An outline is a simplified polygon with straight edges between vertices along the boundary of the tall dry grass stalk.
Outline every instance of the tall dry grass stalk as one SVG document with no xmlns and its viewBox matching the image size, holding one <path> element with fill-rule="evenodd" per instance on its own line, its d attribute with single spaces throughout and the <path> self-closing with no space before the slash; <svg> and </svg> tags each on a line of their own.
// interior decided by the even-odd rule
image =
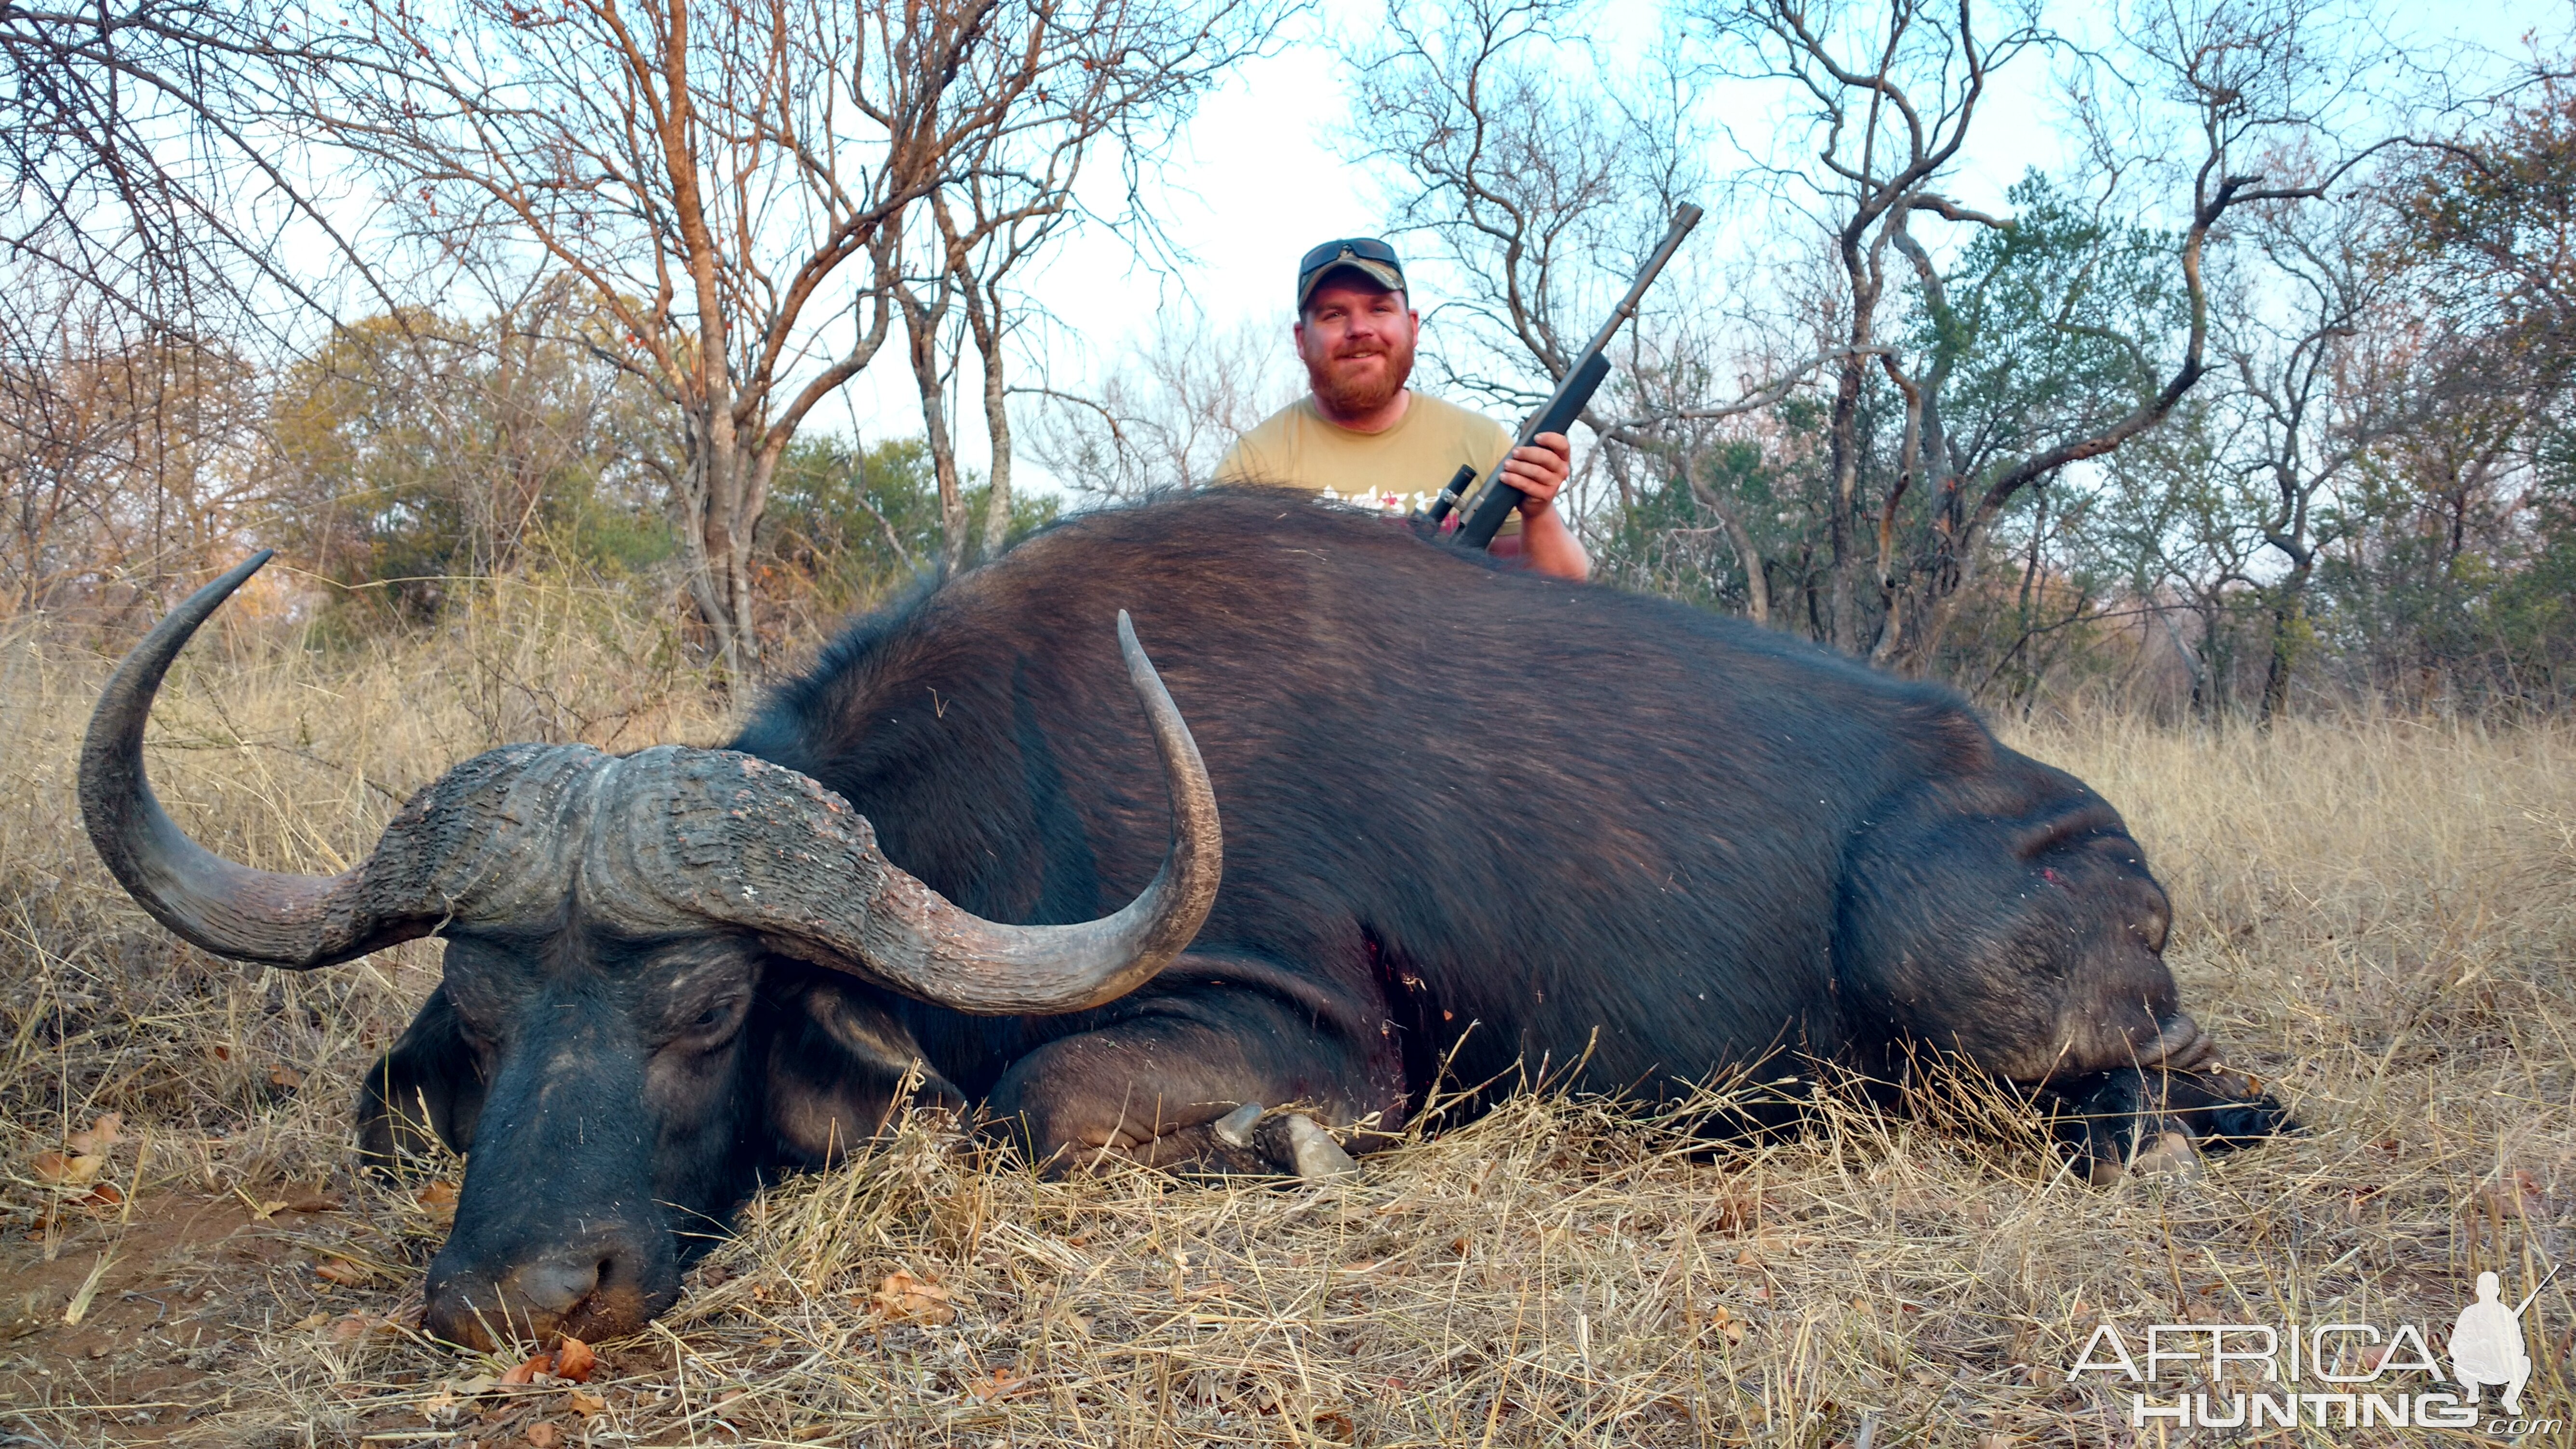
<svg viewBox="0 0 2576 1449">
<path fill-rule="evenodd" d="M 1372 1157 L 1354 1186 L 1197 1184 L 1146 1173 L 1043 1183 L 940 1123 L 915 1122 L 855 1165 L 768 1192 L 663 1323 L 609 1352 L 600 1382 L 511 1389 L 400 1330 L 341 1331 L 402 1318 L 438 1228 L 413 1195 L 352 1179 L 345 1113 L 356 1076 L 435 978 L 428 942 L 309 978 L 239 970 L 170 943 L 103 878 L 73 818 L 71 753 L 105 664 L 24 629 L 0 642 L 0 736 L 23 781 L 0 806 L 0 1140 L 13 1167 L 3 1204 L 23 1226 L 47 1201 L 22 1165 L 91 1113 L 118 1109 L 162 1135 L 145 1196 L 331 1177 L 350 1207 L 291 1230 L 309 1269 L 226 1278 L 225 1336 L 169 1350 L 206 1376 L 205 1412 L 137 1429 L 58 1378 L 17 1420 L 48 1436 L 397 1443 L 569 1443 L 1164 1444 L 2129 1444 L 2159 1434 L 2130 1427 L 2126 1385 L 2064 1371 L 2098 1323 L 2413 1321 L 2442 1336 L 2478 1268 L 2499 1267 L 2514 1298 L 2565 1256 L 2567 1192 L 2576 1186 L 2576 733 L 2369 718 L 2192 734 L 2098 713 L 2015 728 L 2013 742 L 2090 780 L 2127 813 L 2178 904 L 2172 959 L 2193 1010 L 2311 1129 L 2179 1181 L 2090 1189 L 2063 1171 L 2011 1100 L 1966 1089 L 1932 1113 L 1983 1127 L 1965 1134 L 1835 1097 L 1804 1136 L 1708 1152 L 1674 1122 L 1644 1123 L 1601 1104 L 1519 1099 L 1473 1124 Z M 721 737 L 721 721 L 652 637 L 570 593 L 503 599 L 440 637 L 325 659 L 257 629 L 207 637 L 163 697 L 152 765 L 175 815 L 218 850 L 271 867 L 333 869 L 366 848 L 397 798 L 471 752 L 513 738 L 584 738 L 614 748 Z M 2561 1277 L 2524 1319 L 2543 1360 L 2526 1408 L 2569 1420 L 2569 1282 Z M 2289 1436 L 2321 1443 L 2420 1442 L 2423 1431 L 2333 1427 Z M 308 1271 L 353 1256 L 378 1270 L 354 1288 Z"/>
</svg>

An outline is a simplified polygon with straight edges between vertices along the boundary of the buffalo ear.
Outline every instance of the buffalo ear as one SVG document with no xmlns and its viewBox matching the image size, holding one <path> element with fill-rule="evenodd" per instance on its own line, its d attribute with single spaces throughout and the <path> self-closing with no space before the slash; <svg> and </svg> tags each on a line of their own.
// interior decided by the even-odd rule
<svg viewBox="0 0 2576 1449">
<path fill-rule="evenodd" d="M 911 1032 L 874 990 L 843 978 L 817 974 L 799 981 L 779 998 L 779 1019 L 768 1050 L 766 1095 L 768 1124 L 781 1158 L 798 1166 L 820 1167 L 881 1134 L 904 1106 L 964 1109 L 965 1096 L 931 1066 Z M 917 1070 L 919 1077 L 908 1096 L 899 1102 L 898 1094 Z"/>
<path fill-rule="evenodd" d="M 442 987 L 432 993 L 396 1045 L 367 1072 L 356 1109 L 361 1162 L 371 1170 L 398 1176 L 424 1167 L 437 1158 L 439 1144 L 460 1155 L 469 1147 L 483 1104 L 486 1087 L 478 1055 L 463 1037 L 455 1010 Z"/>
</svg>

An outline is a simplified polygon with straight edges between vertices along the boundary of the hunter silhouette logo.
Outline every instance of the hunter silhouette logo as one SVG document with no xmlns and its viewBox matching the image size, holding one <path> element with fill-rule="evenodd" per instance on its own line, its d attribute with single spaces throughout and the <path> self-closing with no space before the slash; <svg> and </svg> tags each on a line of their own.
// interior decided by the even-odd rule
<svg viewBox="0 0 2576 1449">
<path fill-rule="evenodd" d="M 2466 1391 L 2469 1404 L 2478 1404 L 2483 1385 L 2503 1385 L 2501 1406 L 2508 1415 L 2520 1414 L 2520 1394 L 2532 1371 L 2519 1318 L 2538 1294 L 2538 1289 L 2510 1308 L 2500 1300 L 2501 1281 L 2497 1272 L 2483 1271 L 2477 1279 L 2477 1300 L 2461 1309 L 2448 1342 L 2454 1378 Z"/>
</svg>

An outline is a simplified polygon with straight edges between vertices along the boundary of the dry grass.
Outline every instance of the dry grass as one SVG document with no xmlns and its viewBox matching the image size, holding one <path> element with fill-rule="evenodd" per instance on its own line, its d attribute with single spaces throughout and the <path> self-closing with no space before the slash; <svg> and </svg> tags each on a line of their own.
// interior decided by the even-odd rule
<svg viewBox="0 0 2576 1449">
<path fill-rule="evenodd" d="M 22 782 L 0 805 L 0 1210 L 29 1283 L 21 1340 L 0 1347 L 0 1431 L 45 1444 L 148 1437 L 211 1443 L 689 1444 L 1851 1444 L 2136 1443 L 2120 1385 L 2063 1371 L 2098 1322 L 2416 1321 L 2442 1334 L 2479 1266 L 2502 1266 L 2511 1298 L 2563 1255 L 2576 1149 L 2576 734 L 2377 719 L 2192 735 L 2100 715 L 2039 724 L 2016 741 L 2088 778 L 2126 810 L 2179 904 L 2173 959 L 2196 1013 L 2314 1129 L 2181 1182 L 2086 1189 L 2011 1126 L 1970 1138 L 1836 1101 L 1809 1135 L 1707 1155 L 1675 1123 L 1641 1125 L 1597 1105 L 1520 1099 L 1478 1123 L 1371 1158 L 1357 1185 L 1309 1189 L 1191 1184 L 1149 1174 L 1047 1184 L 927 1121 L 857 1165 L 769 1193 L 661 1325 L 608 1351 L 592 1387 L 504 1389 L 400 1328 L 441 1225 L 434 1206 L 351 1179 L 345 1112 L 356 1076 L 434 979 L 428 942 L 313 978 L 238 970 L 171 944 L 108 884 L 77 832 L 70 757 L 104 663 L 26 633 L 0 642 L 0 738 Z M 370 842 L 396 797 L 472 751 L 511 737 L 579 737 L 615 747 L 718 736 L 722 725 L 656 638 L 582 595 L 538 592 L 478 613 L 449 635 L 356 658 L 312 658 L 256 627 L 199 643 L 163 702 L 155 766 L 176 815 L 225 852 L 275 866 L 334 866 Z M 31 1230 L 59 1197 L 29 1167 L 68 1130 L 112 1109 L 129 1125 L 106 1171 L 136 1199 Z M 275 1209 L 220 1245 L 153 1238 L 147 1225 L 218 1193 L 268 1205 L 328 1183 L 338 1211 Z M 2562 1277 L 2525 1317 L 2543 1360 L 2530 1411 L 2569 1419 L 2569 1283 Z M 55 1306 L 86 1283 L 133 1314 L 97 1358 Z M 2413 1443 L 2423 1432 L 2332 1428 L 2279 1437 Z"/>
</svg>

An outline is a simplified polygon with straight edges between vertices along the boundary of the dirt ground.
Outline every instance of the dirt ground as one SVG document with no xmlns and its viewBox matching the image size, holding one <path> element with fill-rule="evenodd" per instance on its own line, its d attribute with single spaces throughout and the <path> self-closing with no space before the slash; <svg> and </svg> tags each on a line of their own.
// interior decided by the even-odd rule
<svg viewBox="0 0 2576 1449">
<path fill-rule="evenodd" d="M 118 1436 L 144 1442 L 164 1419 L 177 1424 L 199 1401 L 198 1388 L 229 1335 L 227 1303 L 210 1300 L 215 1257 L 272 1261 L 284 1253 L 283 1245 L 240 1232 L 251 1222 L 244 1206 L 224 1199 L 153 1200 L 126 1222 L 83 1220 L 8 1243 L 0 1258 L 9 1292 L 0 1329 L 11 1341 L 0 1375 L 0 1401 L 16 1414 L 66 1419 L 59 1429 L 140 1431 Z M 72 1300 L 87 1295 L 78 1324 L 65 1322 Z"/>
<path fill-rule="evenodd" d="M 314 1184 L 283 1185 L 265 1202 L 166 1183 L 149 1185 L 123 1203 L 72 1208 L 45 1228 L 0 1240 L 0 1414 L 30 1427 L 41 1441 L 157 1443 L 234 1400 L 234 1380 L 257 1354 L 256 1344 L 284 1333 L 325 1329 L 332 1317 L 331 1282 L 314 1271 L 325 1264 L 365 1264 L 371 1275 L 403 1276 L 412 1270 L 406 1250 L 346 1211 L 345 1198 Z"/>
</svg>

